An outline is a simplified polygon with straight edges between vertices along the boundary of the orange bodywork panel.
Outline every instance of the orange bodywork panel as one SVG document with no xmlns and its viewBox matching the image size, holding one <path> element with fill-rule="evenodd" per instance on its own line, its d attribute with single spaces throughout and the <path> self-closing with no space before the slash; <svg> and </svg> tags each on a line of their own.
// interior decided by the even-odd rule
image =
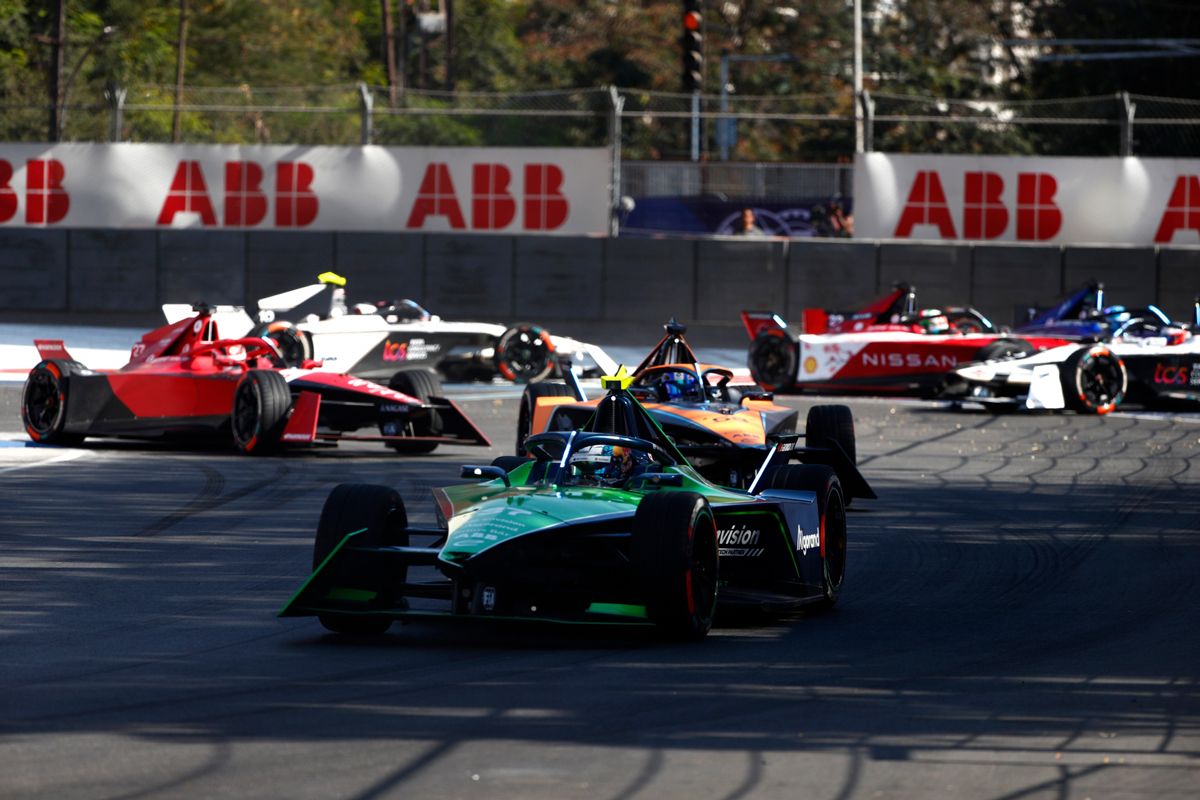
<svg viewBox="0 0 1200 800">
<path fill-rule="evenodd" d="M 542 397 L 536 399 L 530 426 L 531 433 L 538 433 L 545 432 L 555 408 L 562 405 L 575 404 L 590 406 L 594 408 L 598 404 L 599 400 L 580 403 L 574 397 L 566 396 Z"/>
</svg>

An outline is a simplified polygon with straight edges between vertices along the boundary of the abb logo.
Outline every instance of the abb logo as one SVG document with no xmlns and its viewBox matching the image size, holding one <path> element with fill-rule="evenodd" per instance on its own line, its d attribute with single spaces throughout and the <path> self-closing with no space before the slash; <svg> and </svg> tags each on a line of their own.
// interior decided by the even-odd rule
<svg viewBox="0 0 1200 800">
<path fill-rule="evenodd" d="M 61 221 L 70 210 L 70 199 L 62 184 L 65 173 L 64 165 L 56 159 L 35 159 L 26 161 L 25 193 L 25 223 L 36 225 L 51 224 Z M 17 193 L 11 185 L 15 170 L 8 160 L 0 160 L 0 223 L 6 222 L 16 216 L 20 203 Z"/>
<path fill-rule="evenodd" d="M 962 219 L 963 239 L 995 239 L 1008 232 L 1011 216 L 1009 207 L 1004 200 L 1005 182 L 1000 174 L 992 172 L 965 172 L 964 177 Z M 1045 173 L 1018 173 L 1017 180 L 1015 215 L 1015 238 L 1019 241 L 1045 241 L 1054 237 L 1062 227 L 1063 213 L 1054 201 L 1058 186 L 1055 176 Z M 895 238 L 909 238 L 916 225 L 933 225 L 944 239 L 958 239 L 953 215 L 938 171 L 919 171 L 915 177 L 894 233 Z"/>
<path fill-rule="evenodd" d="M 472 230 L 500 230 L 512 225 L 517 213 L 518 201 L 511 190 L 512 172 L 505 164 L 478 163 L 472 166 L 470 204 Z M 520 200 L 523 213 L 523 230 L 547 231 L 562 227 L 569 215 L 569 203 L 562 192 L 563 170 L 555 164 L 530 164 L 523 167 L 523 188 Z M 405 227 L 411 229 L 421 229 L 431 217 L 441 217 L 454 230 L 466 230 L 467 224 L 448 164 L 434 162 L 427 167 Z"/>
<path fill-rule="evenodd" d="M 251 227 L 259 224 L 267 217 L 269 199 L 262 186 L 265 175 L 263 166 L 251 161 L 231 161 L 224 164 L 223 226 Z M 311 189 L 314 173 L 311 166 L 302 162 L 281 161 L 275 164 L 274 194 L 275 226 L 284 228 L 309 226 L 315 219 L 319 210 L 319 199 Z M 156 221 L 157 226 L 170 226 L 180 212 L 196 214 L 204 226 L 216 226 L 217 219 L 200 162 L 186 160 L 180 162 Z"/>
<path fill-rule="evenodd" d="M 1178 230 L 1189 230 L 1200 232 L 1200 177 L 1193 175 L 1185 175 L 1177 178 L 1170 197 L 1154 237 L 1154 243 L 1170 243 Z"/>
<path fill-rule="evenodd" d="M 181 216 L 196 219 L 202 227 L 247 228 L 268 224 L 276 228 L 306 228 L 316 222 L 324 201 L 312 187 L 316 174 L 311 164 L 300 161 L 281 161 L 265 164 L 252 161 L 227 161 L 216 167 L 186 158 L 175 163 L 174 173 L 146 176 L 137 193 L 154 225 L 164 228 L 179 222 Z M 456 185 L 448 162 L 431 162 L 415 169 L 425 168 L 411 206 L 399 216 L 377 222 L 413 230 L 429 228 L 488 231 L 518 228 L 535 232 L 562 229 L 571 216 L 571 202 L 563 191 L 564 169 L 552 163 L 528 163 L 510 167 L 503 163 L 470 163 L 468 192 L 464 195 Z M 62 222 L 72 209 L 68 164 L 54 158 L 37 158 L 24 163 L 24 187 L 13 186 L 17 170 L 10 161 L 0 160 L 0 223 L 12 221 L 23 208 L 25 224 L 47 225 Z M 364 185 L 364 179 L 330 169 L 322 184 L 334 211 L 325 224 L 345 223 L 336 210 L 339 194 L 350 191 L 360 198 L 396 190 L 394 186 Z M 101 208 L 91 199 L 74 211 L 73 222 L 79 224 Z M 170 175 L 166 197 L 157 190 Z"/>
</svg>

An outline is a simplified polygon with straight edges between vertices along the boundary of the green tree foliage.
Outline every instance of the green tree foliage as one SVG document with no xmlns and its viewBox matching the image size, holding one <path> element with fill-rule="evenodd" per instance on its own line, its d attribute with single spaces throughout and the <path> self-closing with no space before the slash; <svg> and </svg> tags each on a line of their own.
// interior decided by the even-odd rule
<svg viewBox="0 0 1200 800">
<path fill-rule="evenodd" d="M 1086 96 L 1097 98 L 1088 105 L 1088 117 L 1113 119 L 1115 124 L 1098 135 L 1096 127 L 1072 126 L 1047 126 L 1037 132 L 1043 151 L 1075 154 L 1116 155 L 1120 142 L 1115 123 L 1125 112 L 1117 94 L 1127 92 L 1135 95 L 1136 118 L 1195 119 L 1196 104 L 1160 101 L 1152 98 L 1200 98 L 1200 89 L 1194 77 L 1200 58 L 1194 55 L 1166 55 L 1166 48 L 1136 43 L 1095 45 L 1075 44 L 1072 39 L 1200 39 L 1200 4 L 1183 0 L 1110 0 L 1100 3 L 1077 0 L 1039 0 L 1032 4 L 1032 36 L 1059 40 L 1056 46 L 1036 49 L 1035 53 L 1055 60 L 1034 60 L 1029 67 L 1029 85 L 1034 96 L 1047 99 Z M 1192 126 L 1140 125 L 1135 128 L 1134 152 L 1143 155 L 1170 156 L 1193 156 L 1200 148 L 1200 135 Z M 1136 51 L 1157 51 L 1157 57 L 1127 58 Z M 1120 58 L 1095 58 L 1100 54 L 1121 54 Z"/>
<path fill-rule="evenodd" d="M 181 8 L 188 9 L 181 136 L 189 142 L 355 143 L 360 137 L 359 81 L 374 88 L 376 142 L 418 144 L 600 145 L 608 141 L 606 86 L 619 86 L 627 101 L 621 138 L 628 158 L 689 158 L 691 96 L 681 93 L 682 0 L 391 0 L 399 76 L 394 103 L 388 92 L 382 2 L 368 0 L 65 0 L 67 23 L 62 80 L 67 103 L 65 139 L 105 140 L 110 120 L 106 88 L 116 84 L 128 90 L 121 137 L 135 142 L 171 139 Z M 865 85 L 877 99 L 876 114 L 920 116 L 924 121 L 878 121 L 873 130 L 877 149 L 929 152 L 1085 153 L 1116 151 L 1121 90 L 1134 93 L 1139 118 L 1196 116 L 1196 109 L 1171 106 L 1148 96 L 1195 97 L 1189 58 L 1050 62 L 1030 60 L 1038 51 L 1011 43 L 1021 37 L 1193 37 L 1200 28 L 1200 5 L 1182 0 L 865 0 Z M 716 157 L 719 133 L 730 133 L 730 157 L 743 160 L 830 160 L 848 157 L 853 151 L 852 0 L 702 0 L 706 60 L 701 111 L 717 112 L 722 95 L 740 121 L 723 130 L 713 118 L 702 122 L 702 157 Z M 47 139 L 57 0 L 0 0 L 0 135 L 9 140 Z M 1136 152 L 1143 154 L 1195 153 L 1200 135 L 1148 125 L 1137 128 Z M 523 107 L 540 104 L 541 116 L 413 114 L 503 102 L 494 93 L 524 93 Z M 1113 121 L 1111 127 L 1008 124 L 1009 118 L 1081 115 Z M 453 4 L 454 37 L 420 27 Z M 1088 107 L 1046 103 L 1049 98 L 1098 96 Z M 721 86 L 721 57 L 729 57 L 729 81 Z"/>
<path fill-rule="evenodd" d="M 1004 101 L 1021 99 L 1023 91 L 1018 62 L 1003 40 L 1010 38 L 1022 4 L 1013 2 L 968 3 L 957 0 L 894 0 L 872 4 L 871 23 L 865 34 L 867 87 L 876 97 L 876 113 L 880 116 L 912 116 L 922 120 L 878 123 L 874 130 L 875 149 L 898 152 L 1031 153 L 1027 130 L 1006 124 L 1011 112 Z"/>
</svg>

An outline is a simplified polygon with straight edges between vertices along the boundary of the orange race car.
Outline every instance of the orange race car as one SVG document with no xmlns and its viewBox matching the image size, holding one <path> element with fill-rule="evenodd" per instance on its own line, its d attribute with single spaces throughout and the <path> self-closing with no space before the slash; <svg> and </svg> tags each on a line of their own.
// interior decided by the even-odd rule
<svg viewBox="0 0 1200 800">
<path fill-rule="evenodd" d="M 629 390 L 697 471 L 715 483 L 745 489 L 770 450 L 792 447 L 799 412 L 773 403 L 773 395 L 760 390 L 748 376 L 738 381 L 730 368 L 702 363 L 684 339 L 686 327 L 673 319 L 665 325 L 665 335 L 632 374 Z M 835 468 L 849 497 L 876 497 L 855 466 L 856 449 L 852 411 L 845 405 L 817 405 L 809 409 L 805 430 L 805 447 L 794 449 L 793 457 L 805 463 L 823 463 Z M 577 430 L 585 426 L 596 411 L 600 399 L 588 400 L 573 374 L 564 372 L 567 382 L 542 382 L 526 385 L 519 407 L 516 453 L 525 456 L 524 441 L 531 435 L 548 431 Z"/>
</svg>

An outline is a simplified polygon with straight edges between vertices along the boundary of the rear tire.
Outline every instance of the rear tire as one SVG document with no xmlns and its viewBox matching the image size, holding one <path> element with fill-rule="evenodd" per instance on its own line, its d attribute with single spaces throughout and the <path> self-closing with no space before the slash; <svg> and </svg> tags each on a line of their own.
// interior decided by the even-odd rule
<svg viewBox="0 0 1200 800">
<path fill-rule="evenodd" d="M 826 447 L 833 443 L 837 443 L 852 463 L 857 463 L 856 439 L 852 411 L 847 405 L 836 405 L 817 405 L 810 408 L 807 416 L 805 432 L 806 443 L 810 446 L 819 447 Z"/>
<path fill-rule="evenodd" d="M 1086 348 L 1082 348 L 1071 354 L 1059 369 L 1065 405 L 1078 412 L 1102 415 L 1113 411 L 1124 399 L 1128 386 L 1128 375 L 1123 361 L 1105 345 L 1099 344 Z"/>
<path fill-rule="evenodd" d="M 631 559 L 637 583 L 646 602 L 647 616 L 663 633 L 672 638 L 695 640 L 703 638 L 711 629 L 716 607 L 718 579 L 718 549 L 714 514 L 703 495 L 689 492 L 660 492 L 649 494 L 640 502 L 635 513 L 631 546 Z"/>
<path fill-rule="evenodd" d="M 21 412 L 23 425 L 31 440 L 39 443 L 68 446 L 79 445 L 84 439 L 84 435 L 64 432 L 69 394 L 69 378 L 75 371 L 74 362 L 59 360 L 45 360 L 31 370 L 23 388 Z"/>
<path fill-rule="evenodd" d="M 775 328 L 765 330 L 759 333 L 752 343 L 748 359 L 748 365 L 752 378 L 767 391 L 781 393 L 794 390 L 800 359 L 800 345 L 796 335 L 785 329 Z"/>
<path fill-rule="evenodd" d="M 820 536 L 823 568 L 822 597 L 818 604 L 820 608 L 831 608 L 836 604 L 845 577 L 847 543 L 846 504 L 841 484 L 832 468 L 824 465 L 785 465 L 774 470 L 764 478 L 765 488 L 774 489 L 811 491 L 816 494 L 820 526 Z"/>
<path fill-rule="evenodd" d="M 565 383 L 557 382 L 543 382 L 526 385 L 519 406 L 515 452 L 519 457 L 524 454 L 524 442 L 532 433 L 533 414 L 536 407 L 536 399 L 544 397 L 574 397 L 573 393 Z"/>
<path fill-rule="evenodd" d="M 286 380 L 279 372 L 267 370 L 250 370 L 240 380 L 235 390 L 231 419 L 231 430 L 236 447 L 242 452 L 248 454 L 263 454 L 278 449 L 292 403 L 291 393 Z"/>
<path fill-rule="evenodd" d="M 333 489 L 325 503 L 318 523 L 313 553 L 313 567 L 314 571 L 324 562 L 346 535 L 354 531 L 366 529 L 354 539 L 356 544 L 370 547 L 407 545 L 407 516 L 403 501 L 395 490 L 388 487 L 365 484 L 340 484 Z M 318 615 L 319 621 L 326 629 L 338 633 L 365 635 L 381 635 L 390 627 L 392 620 L 386 617 L 371 617 L 345 614 L 327 613 Z M 382 585 L 405 583 L 407 567 L 391 568 L 390 575 L 375 571 L 355 576 L 344 576 L 352 585 L 357 576 L 366 587 L 374 589 Z M 394 593 L 386 600 L 393 605 L 404 601 L 402 594 Z"/>
<path fill-rule="evenodd" d="M 523 324 L 508 329 L 498 339 L 495 349 L 495 365 L 500 375 L 510 381 L 521 383 L 530 383 L 542 380 L 550 374 L 554 365 L 554 348 L 550 335 L 539 326 L 527 324 Z"/>
<path fill-rule="evenodd" d="M 416 398 L 424 404 L 428 404 L 431 398 L 442 396 L 442 385 L 436 373 L 431 369 L 419 368 L 396 372 L 389 381 L 389 388 Z M 438 442 L 408 442 L 388 442 L 389 447 L 401 454 L 427 454 L 437 449 Z M 428 414 L 423 425 L 414 425 L 414 435 L 437 436 L 443 432 L 443 424 L 439 413 L 433 409 L 428 409 Z"/>
</svg>

